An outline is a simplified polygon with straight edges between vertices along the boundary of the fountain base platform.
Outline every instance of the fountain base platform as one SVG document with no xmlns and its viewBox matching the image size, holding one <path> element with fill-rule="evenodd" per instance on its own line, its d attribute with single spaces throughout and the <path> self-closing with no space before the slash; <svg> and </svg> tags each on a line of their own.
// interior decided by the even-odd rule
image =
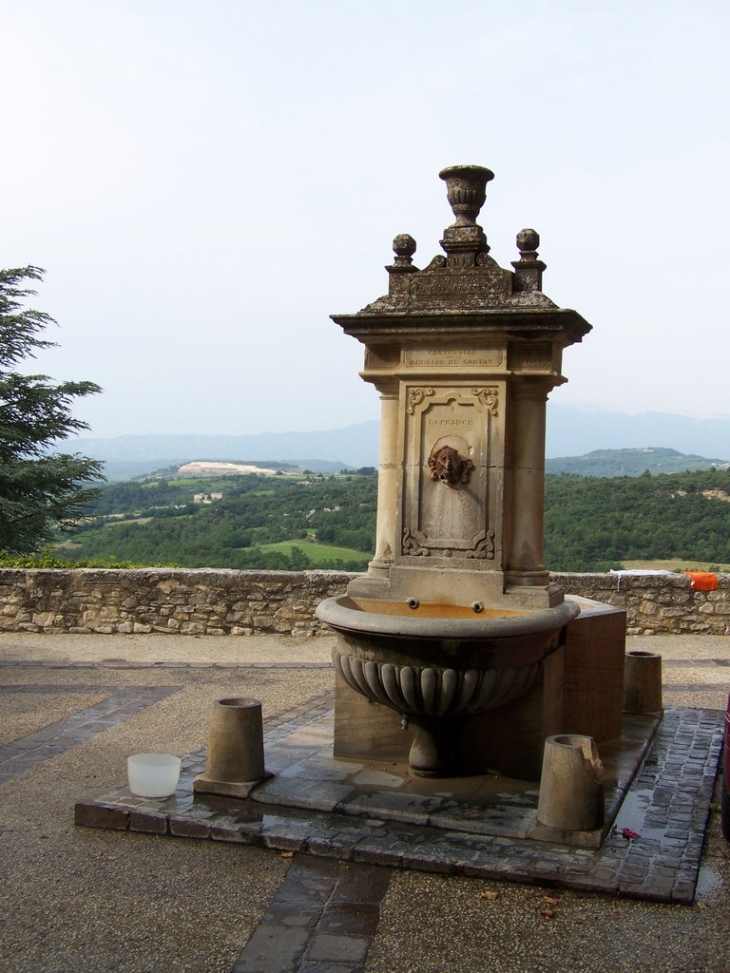
<svg viewBox="0 0 730 973">
<path fill-rule="evenodd" d="M 621 737 L 600 747 L 606 773 L 606 825 L 598 832 L 548 833 L 536 824 L 538 785 L 497 775 L 431 780 L 412 776 L 404 762 L 343 760 L 333 757 L 334 699 L 331 692 L 265 723 L 265 767 L 275 775 L 253 788 L 245 801 L 193 793 L 193 778 L 206 767 L 205 748 L 186 756 L 175 796 L 160 800 L 137 798 L 124 786 L 98 800 L 76 804 L 76 823 L 81 826 L 230 842 L 388 866 L 602 892 L 666 902 L 692 904 L 722 745 L 722 712 L 713 710 L 667 709 L 661 719 L 655 716 L 625 716 Z"/>
</svg>

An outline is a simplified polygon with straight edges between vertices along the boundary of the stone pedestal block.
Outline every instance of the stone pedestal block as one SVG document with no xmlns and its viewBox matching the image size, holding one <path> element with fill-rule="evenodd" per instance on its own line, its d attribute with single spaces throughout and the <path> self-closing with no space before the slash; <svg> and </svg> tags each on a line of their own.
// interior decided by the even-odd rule
<svg viewBox="0 0 730 973">
<path fill-rule="evenodd" d="M 215 702 L 212 707 L 205 772 L 193 781 L 194 792 L 246 798 L 254 786 L 266 776 L 264 763 L 262 712 L 261 701 L 249 698 L 225 698 Z"/>
<path fill-rule="evenodd" d="M 591 831 L 601 826 L 604 819 L 604 802 L 603 769 L 594 740 L 589 736 L 565 734 L 550 737 L 546 739 L 537 815 L 537 823 L 556 831 Z"/>
<path fill-rule="evenodd" d="M 581 613 L 568 624 L 566 632 L 562 732 L 591 736 L 599 744 L 621 736 L 624 690 L 624 670 L 626 627 L 626 614 L 624 610 L 589 599 L 569 595 L 568 599 L 580 605 Z"/>
<path fill-rule="evenodd" d="M 545 736 L 561 731 L 563 649 L 558 650 L 546 660 L 543 673 L 531 690 L 519 699 L 489 712 L 452 719 L 449 734 L 455 776 L 471 776 L 497 772 L 505 776 L 530 781 L 539 781 Z M 416 728 L 392 708 L 370 700 L 352 690 L 338 673 L 336 677 L 334 755 L 339 758 L 408 761 Z"/>
<path fill-rule="evenodd" d="M 353 691 L 337 670 L 335 676 L 335 709 L 334 756 L 339 758 L 406 761 L 414 736 L 414 726 L 402 724 L 401 717 L 394 709 L 371 700 Z"/>
<path fill-rule="evenodd" d="M 496 773 L 508 777 L 528 781 L 539 781 L 545 737 L 563 730 L 562 713 L 564 661 L 564 648 L 562 647 L 545 660 L 541 677 L 529 692 L 512 702 L 491 711 L 471 717 L 465 726 L 459 740 L 459 761 L 463 773 L 470 775 Z"/>
<path fill-rule="evenodd" d="M 627 713 L 638 714 L 660 713 L 663 707 L 662 692 L 662 663 L 660 654 L 642 651 L 629 651 L 625 657 L 625 673 L 624 708 Z"/>
</svg>

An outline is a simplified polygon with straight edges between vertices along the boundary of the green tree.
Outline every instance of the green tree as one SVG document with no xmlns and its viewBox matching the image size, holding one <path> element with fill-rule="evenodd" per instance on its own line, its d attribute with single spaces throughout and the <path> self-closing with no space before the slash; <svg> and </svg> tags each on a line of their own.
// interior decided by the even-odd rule
<svg viewBox="0 0 730 973">
<path fill-rule="evenodd" d="M 19 363 L 34 356 L 38 350 L 55 347 L 55 343 L 39 337 L 47 326 L 55 321 L 47 313 L 23 308 L 24 299 L 36 292 L 22 286 L 27 280 L 42 280 L 43 272 L 40 268 L 29 266 L 0 271 L 0 551 L 23 554 L 37 551 L 50 539 L 54 526 L 68 528 L 83 511 L 94 492 L 85 485 L 101 477 L 102 464 L 77 454 L 51 452 L 55 444 L 89 425 L 71 416 L 71 404 L 75 398 L 102 391 L 92 382 L 67 381 L 56 384 L 46 375 L 25 375 L 14 370 Z"/>
</svg>

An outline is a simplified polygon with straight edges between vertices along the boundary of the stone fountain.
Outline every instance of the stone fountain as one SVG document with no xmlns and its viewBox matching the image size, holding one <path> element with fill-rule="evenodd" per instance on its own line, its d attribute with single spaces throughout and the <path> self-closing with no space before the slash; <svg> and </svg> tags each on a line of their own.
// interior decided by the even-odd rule
<svg viewBox="0 0 730 973">
<path fill-rule="evenodd" d="M 493 172 L 470 164 L 441 171 L 455 220 L 444 232 L 439 254 L 422 270 L 412 263 L 417 243 L 406 233 L 394 238 L 388 293 L 354 315 L 334 315 L 332 319 L 366 346 L 363 379 L 378 388 L 382 403 L 376 551 L 366 576 L 355 578 L 344 595 L 320 603 L 316 615 L 339 634 L 334 659 L 337 672 L 334 754 L 342 757 L 408 760 L 413 774 L 436 777 L 497 772 L 537 780 L 545 736 L 566 731 L 606 738 L 620 734 L 624 626 L 623 613 L 565 596 L 543 565 L 543 507 L 546 406 L 549 392 L 562 383 L 562 351 L 592 329 L 576 311 L 560 308 L 542 292 L 543 262 L 538 258 L 539 235 L 530 228 L 517 233 L 518 256 L 509 272 L 495 262 L 478 218 Z M 600 643 L 605 682 L 587 659 Z"/>
<path fill-rule="evenodd" d="M 346 593 L 320 603 L 316 614 L 337 632 L 334 731 L 329 694 L 312 698 L 263 730 L 260 701 L 233 695 L 214 704 L 208 750 L 187 757 L 181 795 L 146 805 L 123 789 L 97 802 L 76 804 L 76 822 L 90 826 L 202 837 L 422 870 L 550 882 L 650 899 L 691 902 L 722 738 L 722 720 L 712 721 L 712 711 L 675 711 L 662 721 L 661 658 L 650 651 L 625 653 L 625 612 L 565 593 L 552 583 L 542 561 L 544 433 L 547 395 L 562 382 L 561 351 L 591 329 L 575 311 L 559 308 L 543 294 L 538 233 L 525 229 L 517 235 L 519 255 L 508 272 L 494 262 L 477 219 L 491 171 L 466 165 L 442 171 L 456 220 L 442 235 L 444 252 L 421 271 L 413 265 L 415 242 L 407 235 L 396 237 L 388 294 L 357 313 L 334 320 L 365 345 L 364 378 L 378 387 L 383 401 L 376 555 L 366 575 L 352 581 Z M 562 846 L 594 850 L 588 856 L 564 855 Z"/>
</svg>

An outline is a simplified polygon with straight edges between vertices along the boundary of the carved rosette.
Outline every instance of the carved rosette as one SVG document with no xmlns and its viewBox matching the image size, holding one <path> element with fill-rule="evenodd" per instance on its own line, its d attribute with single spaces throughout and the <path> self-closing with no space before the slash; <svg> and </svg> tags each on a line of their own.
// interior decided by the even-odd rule
<svg viewBox="0 0 730 973">
<path fill-rule="evenodd" d="M 403 553 L 407 555 L 424 556 L 429 556 L 430 552 L 428 548 L 423 546 L 423 542 L 426 538 L 421 534 L 419 537 L 419 532 L 413 532 L 406 526 L 403 530 L 402 549 Z"/>
<path fill-rule="evenodd" d="M 413 415 L 417 407 L 421 405 L 426 398 L 434 395 L 434 389 L 429 387 L 423 388 L 412 388 L 409 390 L 408 413 Z"/>
<path fill-rule="evenodd" d="M 495 530 L 489 529 L 485 537 L 480 540 L 476 545 L 474 549 L 464 552 L 463 555 L 465 558 L 486 559 L 494 559 L 494 550 Z"/>
<path fill-rule="evenodd" d="M 498 390 L 493 387 L 487 387 L 483 388 L 473 388 L 472 393 L 480 403 L 492 416 L 496 417 L 498 414 L 499 405 Z"/>
<path fill-rule="evenodd" d="M 534 685 L 542 669 L 542 661 L 520 667 L 488 668 L 483 670 L 469 669 L 463 671 L 447 668 L 405 666 L 361 660 L 335 650 L 333 654 L 334 665 L 345 681 L 352 689 L 371 700 L 411 716 L 452 716 L 482 713 L 506 704 L 522 696 Z"/>
</svg>

